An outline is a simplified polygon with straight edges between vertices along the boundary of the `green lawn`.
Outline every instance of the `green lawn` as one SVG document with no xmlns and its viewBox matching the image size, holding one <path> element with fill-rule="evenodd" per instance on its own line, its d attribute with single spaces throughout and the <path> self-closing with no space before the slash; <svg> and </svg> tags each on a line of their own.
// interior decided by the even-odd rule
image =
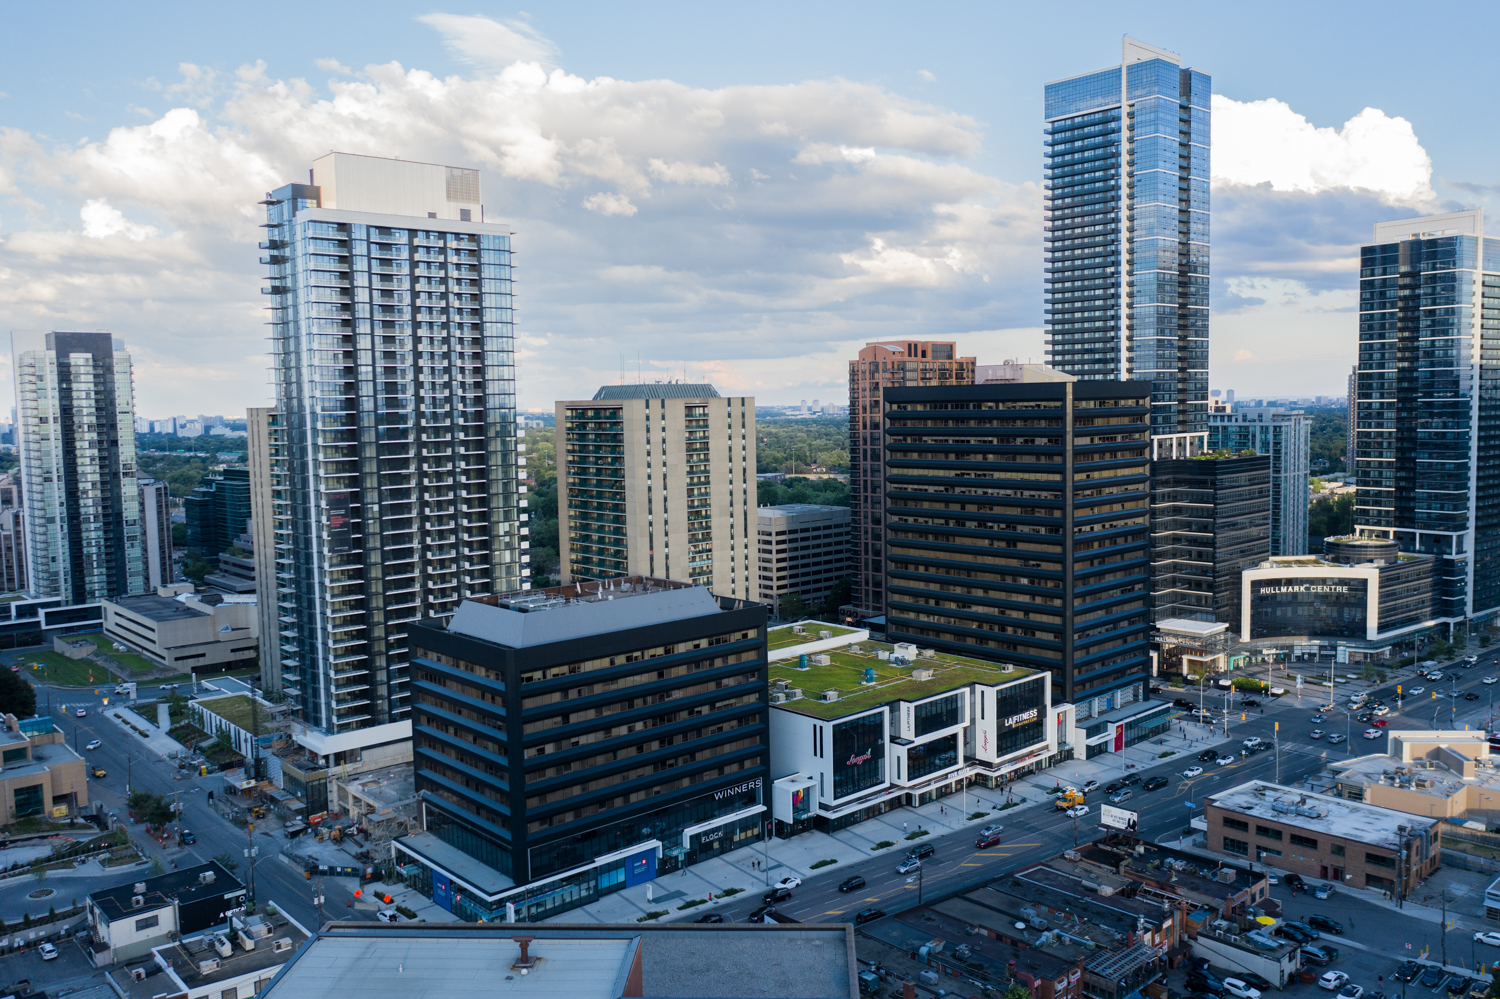
<svg viewBox="0 0 1500 999">
<path fill-rule="evenodd" d="M 74 660 L 49 650 L 28 652 L 15 659 L 22 667 L 22 671 L 41 683 L 61 686 L 84 687 L 95 685 L 113 685 L 117 680 L 111 673 L 99 664 L 86 659 Z"/>
<path fill-rule="evenodd" d="M 259 708 L 258 726 L 252 730 L 252 708 L 251 699 L 248 695 L 238 694 L 201 701 L 198 705 L 205 710 L 217 715 L 247 731 L 257 735 L 264 734 L 269 731 L 266 726 L 268 715 L 264 705 Z"/>
<path fill-rule="evenodd" d="M 111 652 L 110 655 L 118 662 L 133 673 L 146 673 L 161 668 L 159 665 L 138 654 L 132 653 Z"/>
<path fill-rule="evenodd" d="M 827 630 L 835 637 L 851 634 L 856 630 L 819 622 L 804 624 L 806 634 L 795 634 L 792 624 L 768 630 L 768 648 L 773 651 L 779 649 L 821 640 L 818 633 Z"/>
</svg>

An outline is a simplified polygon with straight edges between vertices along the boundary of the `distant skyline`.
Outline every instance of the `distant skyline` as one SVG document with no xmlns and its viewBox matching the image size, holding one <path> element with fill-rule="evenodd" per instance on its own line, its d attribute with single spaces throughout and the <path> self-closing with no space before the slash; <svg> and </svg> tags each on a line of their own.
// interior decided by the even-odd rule
<svg viewBox="0 0 1500 999">
<path fill-rule="evenodd" d="M 358 20 L 272 0 L 255 8 L 254 24 L 298 23 L 297 32 L 252 31 L 245 11 L 161 3 L 142 9 L 89 3 L 62 18 L 45 6 L 7 11 L 13 44 L 0 85 L 0 329 L 111 330 L 133 353 L 139 413 L 239 412 L 271 401 L 258 243 L 261 196 L 330 148 L 479 167 L 490 219 L 510 223 L 518 255 L 518 405 L 538 409 L 622 379 L 686 378 L 772 405 L 846 398 L 847 360 L 867 341 L 896 337 L 949 338 L 985 363 L 1042 358 L 1041 97 L 1044 83 L 1117 64 L 1122 34 L 1180 53 L 1214 77 L 1210 385 L 1244 397 L 1341 395 L 1357 350 L 1357 253 L 1377 221 L 1463 207 L 1500 208 L 1500 135 L 1465 59 L 1423 58 L 1421 86 L 1388 69 L 1411 51 L 1440 52 L 1452 43 L 1451 19 L 1387 29 L 1395 4 L 1265 5 L 1255 11 L 1210 6 L 1193 19 L 1084 2 L 1060 45 L 1053 11 L 1022 5 L 951 4 L 913 21 L 895 4 L 729 7 L 557 3 L 525 13 L 495 5 L 415 15 L 397 3 L 369 3 Z M 1464 13 L 1465 32 L 1479 38 L 1500 28 L 1500 12 L 1478 4 Z M 0 405 L 11 406 L 11 368 L 4 358 Z"/>
</svg>

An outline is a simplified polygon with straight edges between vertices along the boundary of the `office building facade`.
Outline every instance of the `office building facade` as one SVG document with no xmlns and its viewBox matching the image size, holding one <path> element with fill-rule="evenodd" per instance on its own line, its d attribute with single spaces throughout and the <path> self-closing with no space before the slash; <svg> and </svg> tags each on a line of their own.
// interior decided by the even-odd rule
<svg viewBox="0 0 1500 999">
<path fill-rule="evenodd" d="M 1164 704 L 1148 704 L 1150 597 L 1148 526 L 1150 384 L 1142 382 L 1082 381 L 885 390 L 885 497 L 887 632 L 891 640 L 1048 671 L 1052 679 L 1051 703 L 1071 703 L 1088 739 L 1099 735 L 1115 722 L 1126 724 L 1125 745 L 1149 737 L 1165 724 Z"/>
<path fill-rule="evenodd" d="M 252 513 L 250 471 L 243 467 L 229 467 L 204 479 L 205 484 L 195 488 L 183 501 L 187 533 L 187 547 L 195 551 L 203 558 L 212 559 L 225 550 L 236 545 L 236 539 L 247 529 Z"/>
<path fill-rule="evenodd" d="M 1295 556 L 1307 553 L 1308 510 L 1310 502 L 1310 438 L 1311 418 L 1304 413 L 1271 407 L 1209 413 L 1207 449 L 1213 453 L 1222 450 L 1237 454 L 1247 450 L 1270 456 L 1270 552 L 1271 556 Z"/>
<path fill-rule="evenodd" d="M 413 628 L 415 769 L 425 832 L 395 840 L 398 858 L 414 869 L 409 880 L 463 919 L 490 919 L 514 903 L 519 920 L 534 921 L 761 839 L 768 769 L 765 608 L 758 603 L 710 594 L 707 588 L 647 577 L 631 576 L 466 600 L 447 623 L 431 618 Z"/>
<path fill-rule="evenodd" d="M 757 508 L 757 555 L 760 599 L 769 605 L 773 616 L 783 617 L 783 603 L 789 595 L 796 594 L 803 611 L 811 613 L 832 593 L 836 584 L 850 575 L 850 508 L 815 504 L 787 504 Z"/>
<path fill-rule="evenodd" d="M 975 381 L 975 357 L 958 357 L 956 343 L 945 341 L 891 341 L 867 344 L 849 365 L 851 549 L 853 576 L 851 601 L 843 616 L 850 621 L 876 618 L 885 612 L 884 543 L 882 487 L 883 392 L 888 388 L 969 385 Z"/>
<path fill-rule="evenodd" d="M 282 690 L 298 711 L 297 737 L 317 756 L 388 742 L 409 732 L 408 630 L 418 619 L 451 615 L 465 596 L 520 588 L 522 577 L 515 453 L 511 246 L 509 226 L 484 222 L 478 171 L 333 152 L 313 162 L 311 184 L 288 184 L 267 196 L 266 258 L 280 443 L 270 458 Z"/>
<path fill-rule="evenodd" d="M 1152 599 L 1154 618 L 1159 621 L 1215 621 L 1232 625 L 1240 619 L 1241 573 L 1271 556 L 1271 455 L 1213 453 L 1192 458 L 1160 460 L 1152 463 L 1151 527 Z"/>
<path fill-rule="evenodd" d="M 1500 355 L 1488 348 L 1500 337 L 1500 239 L 1485 236 L 1483 210 L 1474 210 L 1377 223 L 1373 243 L 1361 249 L 1360 294 L 1360 364 L 1351 416 L 1355 421 L 1357 480 L 1355 534 L 1394 540 L 1403 552 L 1426 554 L 1449 560 L 1466 579 L 1465 616 L 1491 618 L 1500 608 Z"/>
<path fill-rule="evenodd" d="M 670 383 L 602 386 L 592 400 L 556 403 L 560 578 L 562 582 L 607 579 L 622 575 L 674 577 L 708 587 L 715 593 L 759 600 L 756 552 L 752 546 L 756 500 L 755 402 L 750 397 L 721 397 L 711 385 Z"/>
<path fill-rule="evenodd" d="M 172 584 L 176 581 L 173 560 L 171 490 L 166 482 L 149 478 L 139 478 L 139 491 L 143 547 L 146 560 L 147 588 L 152 591 L 159 586 Z"/>
<path fill-rule="evenodd" d="M 1209 178 L 1211 78 L 1181 65 L 1180 56 L 1126 37 L 1120 66 L 1051 83 L 1045 87 L 1045 231 L 1048 357 L 1051 366 L 1088 380 L 1132 379 L 1152 384 L 1150 425 L 1152 438 L 1202 434 L 1207 429 L 1209 321 Z M 1169 458 L 1196 452 L 1189 437 L 1166 447 Z"/>
<path fill-rule="evenodd" d="M 12 353 L 19 424 L 19 447 L 27 536 L 27 584 L 31 594 L 77 604 L 146 591 L 147 577 L 137 478 L 131 357 L 109 333 L 17 332 L 12 334 Z"/>
</svg>

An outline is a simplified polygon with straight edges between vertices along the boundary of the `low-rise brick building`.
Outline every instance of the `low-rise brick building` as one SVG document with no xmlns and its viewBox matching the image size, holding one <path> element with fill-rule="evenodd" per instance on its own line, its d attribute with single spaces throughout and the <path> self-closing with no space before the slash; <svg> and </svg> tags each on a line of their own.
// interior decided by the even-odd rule
<svg viewBox="0 0 1500 999">
<path fill-rule="evenodd" d="M 1347 887 L 1370 888 L 1409 895 L 1413 885 L 1433 873 L 1439 865 L 1441 838 L 1440 821 L 1337 797 L 1308 792 L 1270 782 L 1251 781 L 1205 798 L 1207 848 L 1227 856 L 1254 860 L 1285 871 Z"/>
</svg>

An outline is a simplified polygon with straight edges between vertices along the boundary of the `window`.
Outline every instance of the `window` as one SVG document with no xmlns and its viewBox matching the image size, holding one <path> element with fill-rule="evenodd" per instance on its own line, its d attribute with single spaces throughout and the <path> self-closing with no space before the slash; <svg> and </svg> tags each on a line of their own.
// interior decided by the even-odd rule
<svg viewBox="0 0 1500 999">
<path fill-rule="evenodd" d="M 1283 840 L 1283 834 L 1282 830 L 1260 825 L 1257 825 L 1256 830 L 1257 836 L 1277 841 Z"/>
<path fill-rule="evenodd" d="M 919 738 L 930 733 L 959 724 L 960 720 L 959 714 L 961 694 L 954 694 L 944 698 L 915 706 L 913 713 L 915 736 Z"/>
<path fill-rule="evenodd" d="M 141 918 L 136 920 L 134 925 L 137 932 L 143 931 L 157 926 L 159 923 L 159 915 L 152 915 L 150 916 Z"/>
<path fill-rule="evenodd" d="M 1376 866 L 1394 869 L 1396 865 L 1394 856 L 1385 856 L 1366 852 L 1365 857 L 1366 864 Z"/>
<path fill-rule="evenodd" d="M 1257 859 L 1262 860 L 1267 857 L 1282 857 L 1281 851 L 1276 849 L 1261 847 L 1257 846 Z"/>
<path fill-rule="evenodd" d="M 1249 844 L 1245 841 L 1225 836 L 1222 841 L 1222 847 L 1225 852 L 1235 854 L 1242 856 L 1248 856 L 1249 848 Z"/>
<path fill-rule="evenodd" d="M 1225 828 L 1241 831 L 1248 831 L 1248 823 L 1243 820 L 1226 817 L 1221 821 Z"/>
<path fill-rule="evenodd" d="M 1330 844 L 1330 851 L 1333 856 L 1344 857 L 1346 854 L 1344 845 L 1339 844 Z"/>
<path fill-rule="evenodd" d="M 14 815 L 17 819 L 41 815 L 44 809 L 42 784 L 16 788 L 14 792 Z"/>
<path fill-rule="evenodd" d="M 1316 850 L 1319 844 L 1317 839 L 1294 833 L 1291 833 L 1289 838 L 1292 845 Z"/>
</svg>

